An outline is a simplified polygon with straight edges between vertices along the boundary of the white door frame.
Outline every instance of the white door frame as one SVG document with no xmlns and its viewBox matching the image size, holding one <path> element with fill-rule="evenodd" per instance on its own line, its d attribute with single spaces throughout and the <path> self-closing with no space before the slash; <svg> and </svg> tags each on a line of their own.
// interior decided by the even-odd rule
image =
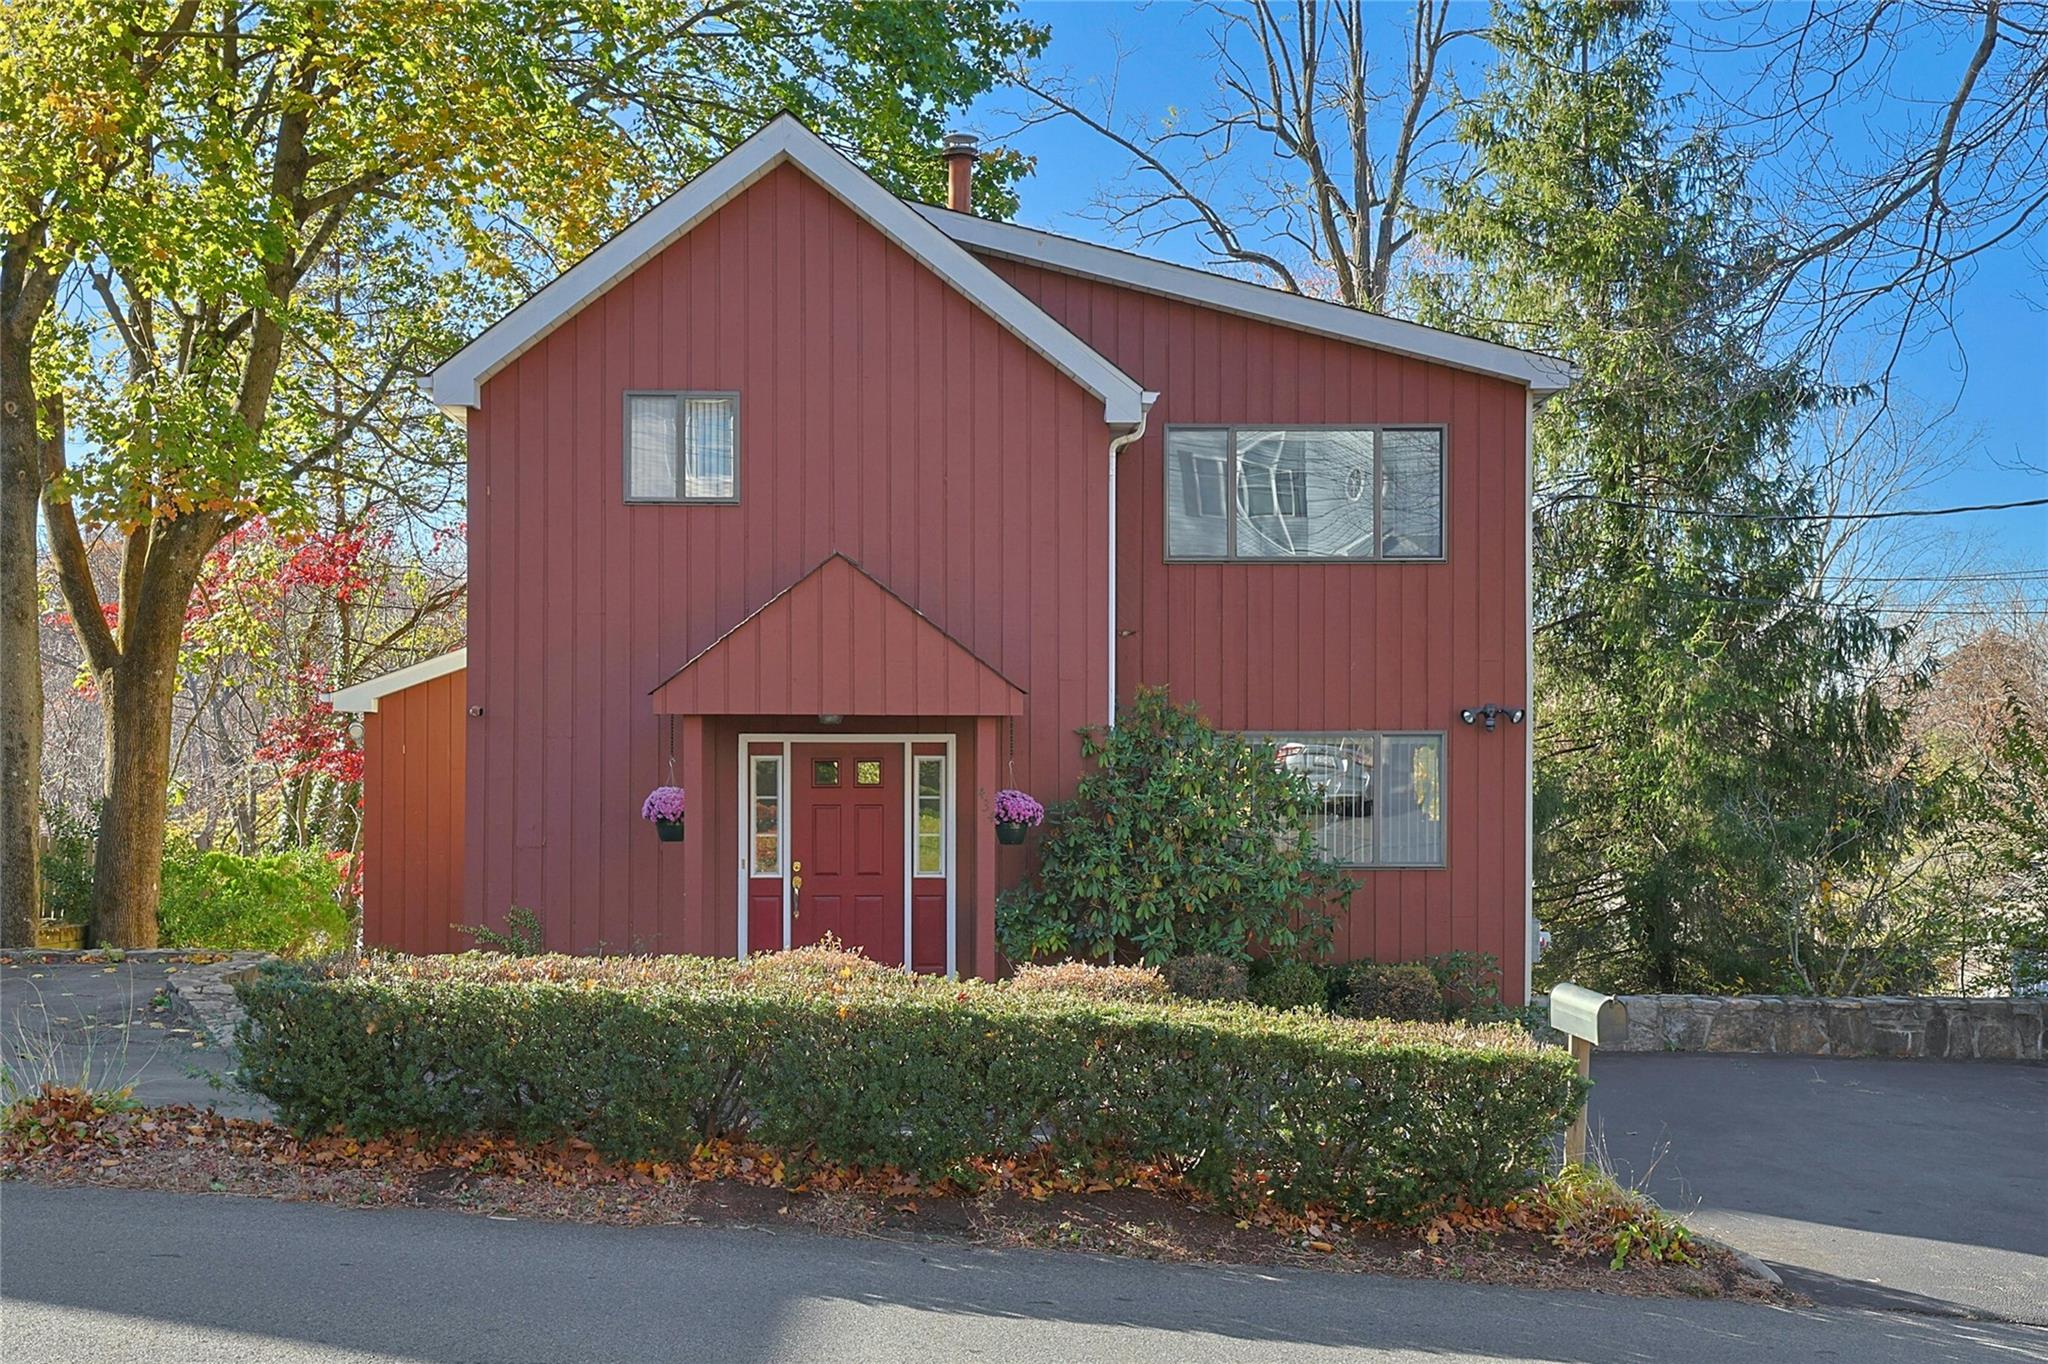
<svg viewBox="0 0 2048 1364">
<path fill-rule="evenodd" d="M 737 943 L 740 960 L 749 956 L 748 909 L 753 835 L 750 749 L 757 744 L 780 744 L 781 777 L 777 808 L 782 900 L 782 942 L 761 950 L 785 949 L 792 939 L 790 808 L 793 786 L 793 747 L 800 744 L 896 744 L 901 746 L 904 795 L 903 901 L 903 969 L 911 970 L 916 856 L 916 795 L 915 744 L 944 745 L 945 777 L 943 784 L 946 977 L 957 978 L 957 939 L 956 794 L 958 779 L 956 736 L 950 733 L 896 734 L 813 732 L 742 733 L 737 738 L 738 798 Z"/>
</svg>

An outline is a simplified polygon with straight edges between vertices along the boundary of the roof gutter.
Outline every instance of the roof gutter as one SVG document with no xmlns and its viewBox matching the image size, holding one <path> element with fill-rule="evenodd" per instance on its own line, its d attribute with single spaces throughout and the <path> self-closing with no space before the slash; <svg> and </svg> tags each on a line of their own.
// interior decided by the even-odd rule
<svg viewBox="0 0 2048 1364">
<path fill-rule="evenodd" d="M 1151 408 L 1160 396 L 1157 391 L 1144 391 L 1137 420 L 1124 434 L 1114 437 L 1109 444 L 1108 474 L 1107 591 L 1107 674 L 1106 727 L 1115 728 L 1118 696 L 1118 655 L 1117 595 L 1118 585 L 1117 478 L 1118 458 L 1125 447 L 1141 439 L 1146 434 Z"/>
<path fill-rule="evenodd" d="M 378 677 L 324 694 L 320 698 L 337 713 L 361 714 L 378 712 L 380 698 L 466 668 L 466 646 L 445 654 L 404 667 Z"/>
</svg>

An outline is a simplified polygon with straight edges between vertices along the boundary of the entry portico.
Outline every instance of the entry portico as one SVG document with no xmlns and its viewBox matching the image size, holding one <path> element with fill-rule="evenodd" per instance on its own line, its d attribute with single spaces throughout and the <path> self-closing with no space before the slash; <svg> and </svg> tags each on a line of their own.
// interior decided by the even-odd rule
<svg viewBox="0 0 2048 1364">
<path fill-rule="evenodd" d="M 995 968 L 994 911 L 996 856 L 991 801 L 1002 779 L 1003 728 L 1023 712 L 1025 692 L 843 554 L 832 554 L 686 662 L 651 694 L 655 713 L 669 718 L 680 783 L 692 794 L 688 839 L 667 851 L 681 859 L 685 895 L 700 904 L 730 904 L 731 940 L 741 955 L 813 943 L 827 932 L 877 959 L 935 973 L 992 975 Z"/>
</svg>

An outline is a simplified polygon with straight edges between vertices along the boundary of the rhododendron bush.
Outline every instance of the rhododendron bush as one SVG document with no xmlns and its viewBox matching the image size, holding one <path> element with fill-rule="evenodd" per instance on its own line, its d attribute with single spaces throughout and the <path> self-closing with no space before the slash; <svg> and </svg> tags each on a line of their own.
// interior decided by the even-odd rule
<svg viewBox="0 0 2048 1364">
<path fill-rule="evenodd" d="M 1033 879 L 1000 894 L 995 925 L 1003 951 L 1013 962 L 1068 957 L 1161 964 L 1189 955 L 1213 955 L 1244 963 L 1256 956 L 1314 956 L 1330 938 L 1334 917 L 1356 887 L 1348 875 L 1324 857 L 1313 835 L 1323 813 L 1322 797 L 1302 777 L 1277 765 L 1270 745 L 1212 727 L 1193 706 L 1176 704 L 1163 689 L 1147 688 L 1121 710 L 1115 729 L 1082 732 L 1082 756 L 1093 764 L 1070 798 L 1049 812 Z"/>
</svg>

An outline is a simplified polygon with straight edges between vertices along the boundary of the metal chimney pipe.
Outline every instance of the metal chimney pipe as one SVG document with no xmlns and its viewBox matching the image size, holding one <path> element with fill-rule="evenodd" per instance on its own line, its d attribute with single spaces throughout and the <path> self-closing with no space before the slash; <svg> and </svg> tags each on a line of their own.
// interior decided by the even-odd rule
<svg viewBox="0 0 2048 1364">
<path fill-rule="evenodd" d="M 978 136 L 965 132 L 953 132 L 945 135 L 942 143 L 941 154 L 948 167 L 947 206 L 951 210 L 972 214 L 972 186 L 973 168 L 980 155 Z"/>
</svg>

